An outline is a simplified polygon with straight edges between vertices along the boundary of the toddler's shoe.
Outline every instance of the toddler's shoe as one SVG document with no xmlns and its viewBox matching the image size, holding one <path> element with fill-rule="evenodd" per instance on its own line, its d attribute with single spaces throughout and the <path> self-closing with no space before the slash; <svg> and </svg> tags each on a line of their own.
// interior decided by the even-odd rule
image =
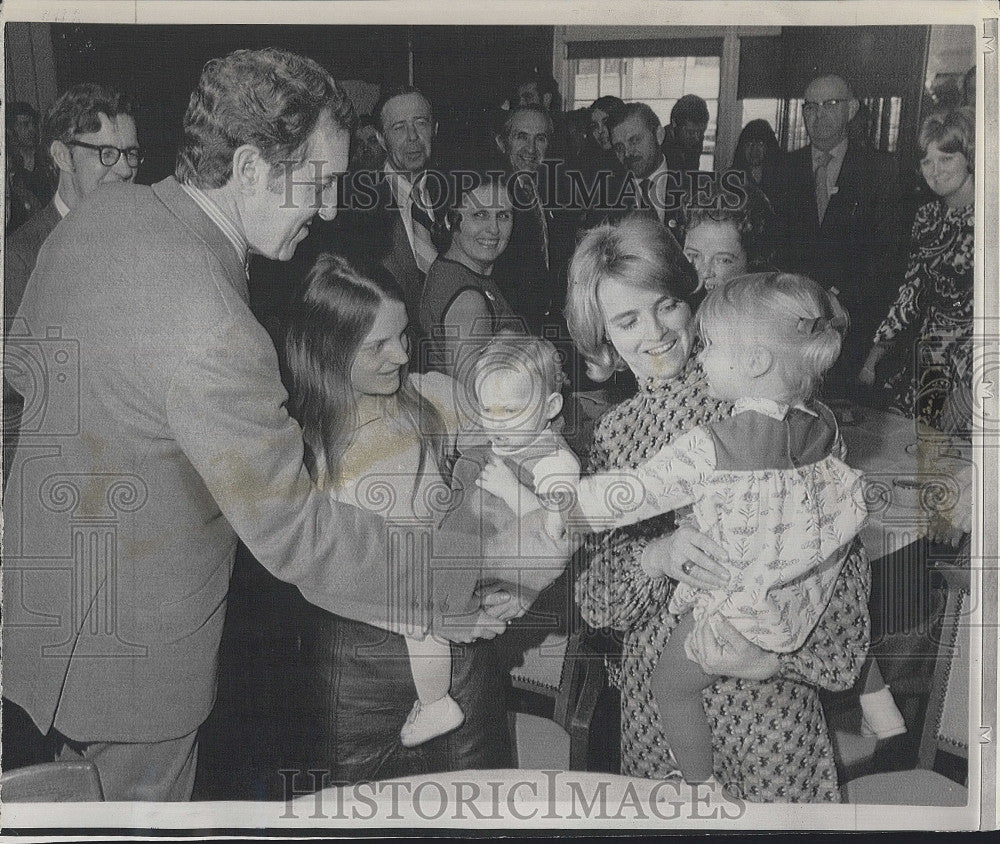
<svg viewBox="0 0 1000 844">
<path fill-rule="evenodd" d="M 459 727 L 464 721 L 465 715 L 458 703 L 448 694 L 439 700 L 425 706 L 417 699 L 400 733 L 400 739 L 403 746 L 408 747 L 416 746 L 438 736 L 443 735 Z"/>
<path fill-rule="evenodd" d="M 896 705 L 888 686 L 875 692 L 860 694 L 859 699 L 862 711 L 862 722 L 861 729 L 862 735 L 876 737 L 881 740 L 906 733 L 907 729 L 904 718 Z"/>
</svg>

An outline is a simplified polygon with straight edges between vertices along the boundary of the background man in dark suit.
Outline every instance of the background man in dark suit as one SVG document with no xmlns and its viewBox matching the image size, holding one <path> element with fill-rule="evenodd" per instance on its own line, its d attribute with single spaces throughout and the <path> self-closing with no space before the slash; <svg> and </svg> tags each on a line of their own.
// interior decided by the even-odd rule
<svg viewBox="0 0 1000 844">
<path fill-rule="evenodd" d="M 345 254 L 360 254 L 379 261 L 393 274 L 406 293 L 411 325 L 417 325 L 419 302 L 425 275 L 438 254 L 431 237 L 436 215 L 425 176 L 437 127 L 430 102 L 419 90 L 411 86 L 391 88 L 383 95 L 373 111 L 378 140 L 388 156 L 379 173 L 354 173 L 345 188 L 342 200 L 343 211 L 331 228 L 324 248 Z M 316 243 L 324 246 L 324 235 L 317 231 Z"/>
<path fill-rule="evenodd" d="M 683 239 L 681 197 L 676 192 L 684 185 L 681 172 L 671 170 L 661 149 L 666 131 L 652 108 L 644 103 L 629 103 L 609 119 L 613 148 L 628 172 L 623 193 L 619 193 L 621 212 L 633 210 L 653 216 L 670 230 L 679 241 Z"/>
<path fill-rule="evenodd" d="M 806 88 L 803 114 L 810 143 L 765 169 L 763 188 L 769 197 L 778 220 L 777 266 L 782 270 L 804 273 L 830 288 L 835 288 L 852 321 L 838 362 L 826 379 L 830 395 L 864 399 L 855 380 L 876 328 L 898 290 L 905 232 L 898 181 L 898 165 L 894 156 L 874 150 L 848 139 L 848 124 L 859 108 L 848 82 L 839 75 L 825 75 L 812 80 Z"/>
<path fill-rule="evenodd" d="M 559 240 L 553 207 L 555 185 L 548 185 L 546 163 L 553 135 L 553 119 L 543 105 L 532 104 L 512 108 L 496 140 L 504 167 L 510 175 L 509 185 L 514 206 L 513 228 L 508 246 L 495 263 L 493 276 L 511 305 L 533 333 L 540 334 L 550 312 L 557 308 L 559 298 L 554 286 L 562 256 L 557 257 Z"/>
<path fill-rule="evenodd" d="M 45 136 L 49 143 L 48 152 L 59 171 L 58 186 L 51 202 L 29 218 L 7 241 L 4 266 L 4 317 L 9 320 L 16 311 L 42 244 L 61 219 L 101 185 L 133 181 L 140 161 L 134 104 L 122 93 L 98 84 L 85 83 L 72 87 L 59 97 L 49 110 L 45 123 Z"/>
</svg>

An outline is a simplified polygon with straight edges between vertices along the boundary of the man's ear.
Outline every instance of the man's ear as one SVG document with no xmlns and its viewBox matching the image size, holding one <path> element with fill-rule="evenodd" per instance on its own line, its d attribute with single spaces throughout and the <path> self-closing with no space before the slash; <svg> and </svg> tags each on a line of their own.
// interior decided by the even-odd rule
<svg viewBox="0 0 1000 844">
<path fill-rule="evenodd" d="M 545 415 L 547 420 L 551 421 L 561 412 L 563 405 L 563 397 L 561 393 L 557 392 L 553 392 L 546 400 Z"/>
<path fill-rule="evenodd" d="M 73 172 L 74 168 L 70 149 L 65 143 L 59 140 L 53 140 L 50 145 L 49 151 L 52 158 L 60 171 L 67 172 Z"/>
<path fill-rule="evenodd" d="M 439 124 L 436 120 L 433 125 L 432 134 L 432 138 L 437 136 L 439 125 Z"/>
<path fill-rule="evenodd" d="M 656 139 L 658 147 L 662 145 L 664 140 L 666 131 L 666 127 L 661 125 L 657 130 L 656 135 Z"/>
<path fill-rule="evenodd" d="M 376 137 L 379 144 L 385 152 L 389 152 L 386 144 L 385 138 L 382 132 L 376 129 Z M 435 133 L 436 131 L 436 123 L 435 125 Z"/>
<path fill-rule="evenodd" d="M 849 121 L 853 119 L 857 113 L 859 109 L 859 101 L 855 98 L 851 98 L 849 104 Z"/>
<path fill-rule="evenodd" d="M 501 153 L 505 155 L 508 154 L 507 142 L 505 137 L 499 134 L 495 135 L 495 141 L 498 148 Z"/>
<path fill-rule="evenodd" d="M 746 371 L 749 376 L 754 378 L 763 376 L 771 370 L 774 364 L 774 357 L 771 351 L 765 347 L 756 345 L 750 349 L 746 350 L 742 358 Z"/>
<path fill-rule="evenodd" d="M 266 185 L 271 169 L 256 146 L 249 144 L 243 144 L 234 151 L 232 176 L 233 182 L 240 193 L 249 194 L 256 193 L 261 185 Z"/>
</svg>

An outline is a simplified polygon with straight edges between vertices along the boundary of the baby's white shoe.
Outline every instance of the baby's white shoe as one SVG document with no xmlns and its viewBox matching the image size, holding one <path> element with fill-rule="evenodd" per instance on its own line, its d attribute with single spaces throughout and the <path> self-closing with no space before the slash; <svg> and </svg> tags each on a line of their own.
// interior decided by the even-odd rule
<svg viewBox="0 0 1000 844">
<path fill-rule="evenodd" d="M 412 747 L 449 732 L 457 728 L 464 722 L 465 716 L 460 706 L 449 694 L 430 704 L 424 705 L 417 699 L 400 732 L 400 739 L 403 746 Z"/>
<path fill-rule="evenodd" d="M 859 700 L 862 711 L 862 723 L 861 727 L 862 735 L 876 737 L 881 740 L 906 733 L 907 729 L 904 718 L 896 705 L 888 686 L 874 692 L 859 695 Z"/>
</svg>

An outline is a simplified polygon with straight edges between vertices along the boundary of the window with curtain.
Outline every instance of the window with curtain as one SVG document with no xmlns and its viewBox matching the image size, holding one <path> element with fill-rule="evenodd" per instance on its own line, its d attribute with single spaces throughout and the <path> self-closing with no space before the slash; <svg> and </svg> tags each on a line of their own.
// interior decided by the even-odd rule
<svg viewBox="0 0 1000 844">
<path fill-rule="evenodd" d="M 766 119 L 775 131 L 782 149 L 790 152 L 808 143 L 801 109 L 803 89 L 820 68 L 848 75 L 861 107 L 852 129 L 858 137 L 877 150 L 895 152 L 899 149 L 905 99 L 919 82 L 927 32 L 927 27 L 895 26 L 891 27 L 785 27 L 779 36 L 745 36 L 741 38 L 738 96 L 743 108 L 743 125 L 756 118 Z"/>
<path fill-rule="evenodd" d="M 599 42 L 572 42 L 568 47 L 574 94 L 572 109 L 587 107 L 600 96 L 613 95 L 627 102 L 644 102 L 650 106 L 664 125 L 669 123 L 671 109 L 679 98 L 687 94 L 695 94 L 707 102 L 710 120 L 706 131 L 700 170 L 714 169 L 722 44 L 721 39 L 704 38 L 700 39 L 668 39 L 647 41 Z"/>
</svg>

